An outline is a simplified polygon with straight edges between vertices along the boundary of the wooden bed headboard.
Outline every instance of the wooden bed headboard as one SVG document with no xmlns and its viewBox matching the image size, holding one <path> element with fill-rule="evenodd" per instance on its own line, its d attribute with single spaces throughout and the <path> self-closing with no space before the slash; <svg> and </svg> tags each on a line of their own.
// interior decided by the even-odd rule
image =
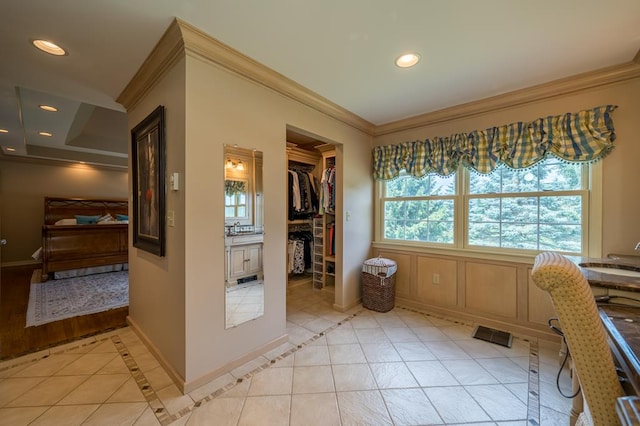
<svg viewBox="0 0 640 426">
<path fill-rule="evenodd" d="M 53 225 L 60 219 L 74 218 L 75 215 L 87 215 L 85 216 L 110 214 L 115 218 L 116 214 L 128 215 L 128 200 L 108 199 L 67 198 L 51 197 L 45 197 L 44 202 L 44 225 Z"/>
</svg>

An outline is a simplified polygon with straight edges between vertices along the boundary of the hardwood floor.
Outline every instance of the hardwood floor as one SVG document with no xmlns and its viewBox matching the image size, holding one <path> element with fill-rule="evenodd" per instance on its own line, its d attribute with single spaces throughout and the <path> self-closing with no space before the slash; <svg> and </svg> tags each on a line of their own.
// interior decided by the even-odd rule
<svg viewBox="0 0 640 426">
<path fill-rule="evenodd" d="M 34 352 L 110 330 L 126 326 L 126 318 L 128 314 L 128 307 L 124 307 L 90 315 L 76 317 L 32 327 L 25 328 L 27 307 L 29 297 L 31 276 L 36 267 L 31 266 L 1 268 L 0 287 L 0 360 L 4 360 Z"/>
</svg>

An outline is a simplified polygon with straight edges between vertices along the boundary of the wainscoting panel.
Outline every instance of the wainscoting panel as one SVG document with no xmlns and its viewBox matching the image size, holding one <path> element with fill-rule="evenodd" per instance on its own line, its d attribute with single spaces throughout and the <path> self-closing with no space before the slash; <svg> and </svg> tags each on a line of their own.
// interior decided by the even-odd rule
<svg viewBox="0 0 640 426">
<path fill-rule="evenodd" d="M 410 308 L 446 317 L 453 318 L 517 334 L 540 337 L 549 340 L 557 340 L 558 336 L 548 329 L 547 320 L 555 314 L 548 296 L 531 283 L 530 276 L 533 261 L 483 258 L 428 251 L 413 247 L 374 247 L 373 255 L 391 259 L 397 262 L 398 268 L 396 279 L 396 305 Z"/>
<path fill-rule="evenodd" d="M 456 306 L 458 301 L 457 298 L 457 261 L 421 256 L 417 256 L 417 273 L 416 277 L 417 283 L 417 299 L 422 302 L 440 306 Z"/>
<path fill-rule="evenodd" d="M 530 276 L 531 268 L 528 269 L 529 274 L 528 283 L 528 321 L 531 322 L 546 325 L 548 324 L 548 319 L 556 316 L 550 296 L 547 292 L 537 287 L 533 282 Z"/>
<path fill-rule="evenodd" d="M 486 263 L 466 262 L 466 286 L 465 290 L 466 300 L 466 307 L 472 309 L 515 319 L 517 315 L 517 279 L 516 281 L 517 269 L 515 266 L 506 266 Z"/>
<path fill-rule="evenodd" d="M 392 252 L 380 251 L 377 255 L 383 258 L 391 259 L 397 263 L 398 270 L 396 273 L 395 287 L 396 285 L 396 297 L 405 297 L 409 298 L 413 296 L 411 290 L 412 282 L 411 278 L 413 274 L 412 269 L 411 255 Z"/>
</svg>

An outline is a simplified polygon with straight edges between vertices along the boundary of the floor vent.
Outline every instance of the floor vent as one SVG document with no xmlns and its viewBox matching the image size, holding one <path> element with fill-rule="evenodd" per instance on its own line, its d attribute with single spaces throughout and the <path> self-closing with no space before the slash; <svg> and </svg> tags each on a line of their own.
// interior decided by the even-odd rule
<svg viewBox="0 0 640 426">
<path fill-rule="evenodd" d="M 238 279 L 236 283 L 241 284 L 257 280 L 257 275 L 254 275 L 250 276 Z"/>
<path fill-rule="evenodd" d="M 473 332 L 472 337 L 492 343 L 500 345 L 506 347 L 510 348 L 512 344 L 512 335 L 509 333 L 501 331 L 478 325 Z"/>
</svg>

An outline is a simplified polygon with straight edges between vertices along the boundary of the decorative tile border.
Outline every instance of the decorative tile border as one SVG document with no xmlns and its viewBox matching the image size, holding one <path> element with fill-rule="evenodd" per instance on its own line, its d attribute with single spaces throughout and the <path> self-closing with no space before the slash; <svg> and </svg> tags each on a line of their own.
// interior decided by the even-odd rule
<svg viewBox="0 0 640 426">
<path fill-rule="evenodd" d="M 530 346 L 529 363 L 528 399 L 527 408 L 528 406 L 527 415 L 527 424 L 533 426 L 540 426 L 540 403 L 539 380 L 539 361 L 538 342 L 535 338 L 528 341 Z"/>
<path fill-rule="evenodd" d="M 23 360 L 13 359 L 6 363 L 7 365 L 0 368 L 0 372 L 16 367 L 43 359 L 55 354 L 67 352 L 106 341 L 110 338 L 156 417 L 162 426 L 166 426 L 192 412 L 203 404 L 212 400 L 233 388 L 247 379 L 296 352 L 368 310 L 363 308 L 347 317 L 321 332 L 315 334 L 307 340 L 298 344 L 281 354 L 195 402 L 192 406 L 186 407 L 171 415 L 153 389 L 122 341 L 118 334 L 119 330 L 112 330 L 99 339 L 92 337 L 65 345 L 60 350 Z M 527 406 L 527 424 L 531 426 L 540 426 L 539 367 L 538 346 L 537 338 L 523 338 L 521 339 L 529 343 L 528 399 Z M 473 324 L 447 317 L 423 312 L 411 308 L 396 306 L 396 308 L 415 313 L 428 317 L 432 317 L 458 324 L 473 326 Z"/>
<path fill-rule="evenodd" d="M 0 373 L 17 367 L 36 362 L 54 355 L 60 354 L 77 350 L 84 347 L 93 345 L 107 341 L 111 336 L 120 331 L 120 329 L 116 328 L 76 339 L 62 344 L 16 357 L 0 361 Z"/>
<path fill-rule="evenodd" d="M 519 336 L 522 340 L 528 342 L 529 346 L 529 358 L 527 404 L 527 424 L 531 426 L 540 426 L 540 404 L 539 381 L 539 367 L 538 344 L 537 339 L 527 336 Z M 461 324 L 469 326 L 474 326 L 475 324 L 446 317 L 423 312 L 411 308 L 396 306 L 397 308 L 416 313 L 429 317 L 432 317 L 452 322 L 456 324 Z"/>
<path fill-rule="evenodd" d="M 159 422 L 164 426 L 169 424 L 174 420 L 155 392 L 146 378 L 129 352 L 126 346 L 122 341 L 119 335 L 111 337 L 111 340 L 142 393 Z"/>
<path fill-rule="evenodd" d="M 317 333 L 306 341 L 298 344 L 274 358 L 266 362 L 240 377 L 206 396 L 196 401 L 194 405 L 180 410 L 168 419 L 157 418 L 163 426 L 165 426 L 192 412 L 203 404 L 212 400 L 224 393 L 228 391 L 252 376 L 300 350 L 311 343 L 317 340 L 354 318 L 366 309 L 362 309 L 357 312 L 346 317 L 342 320 L 321 332 Z"/>
</svg>

